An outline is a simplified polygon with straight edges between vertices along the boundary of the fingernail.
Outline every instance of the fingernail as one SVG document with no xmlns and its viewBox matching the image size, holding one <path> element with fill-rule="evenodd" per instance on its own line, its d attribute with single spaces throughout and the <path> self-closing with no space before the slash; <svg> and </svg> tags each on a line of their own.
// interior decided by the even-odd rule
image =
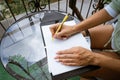
<svg viewBox="0 0 120 80">
<path fill-rule="evenodd" d="M 66 40 L 68 38 L 63 38 L 63 40 Z"/>
</svg>

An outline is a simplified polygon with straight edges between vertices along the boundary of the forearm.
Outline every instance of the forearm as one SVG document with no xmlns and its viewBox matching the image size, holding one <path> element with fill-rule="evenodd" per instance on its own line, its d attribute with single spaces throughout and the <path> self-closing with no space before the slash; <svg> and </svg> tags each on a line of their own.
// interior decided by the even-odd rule
<svg viewBox="0 0 120 80">
<path fill-rule="evenodd" d="M 120 59 L 118 59 L 110 57 L 100 54 L 95 53 L 95 57 L 93 63 L 93 65 L 101 66 L 102 67 L 110 69 L 116 71 L 120 72 Z M 108 54 L 109 54 L 109 53 L 108 52 Z"/>
<path fill-rule="evenodd" d="M 105 9 L 104 9 L 100 10 L 100 11 L 95 13 L 95 14 L 83 21 L 76 25 L 75 24 L 74 30 L 77 32 L 81 32 L 82 31 L 93 27 L 103 23 L 112 19 L 112 18 L 107 12 Z"/>
</svg>

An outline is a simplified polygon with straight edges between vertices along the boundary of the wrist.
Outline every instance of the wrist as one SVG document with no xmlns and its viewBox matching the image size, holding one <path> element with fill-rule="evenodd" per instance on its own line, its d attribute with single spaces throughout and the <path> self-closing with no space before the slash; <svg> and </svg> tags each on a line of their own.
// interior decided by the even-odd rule
<svg viewBox="0 0 120 80">
<path fill-rule="evenodd" d="M 98 53 L 93 53 L 94 55 L 91 65 L 99 66 L 99 65 L 101 61 L 101 55 Z"/>
<path fill-rule="evenodd" d="M 82 31 L 78 28 L 78 25 L 74 25 L 76 26 L 73 26 L 72 30 L 74 33 L 78 33 Z"/>
<path fill-rule="evenodd" d="M 96 53 L 94 53 L 94 57 L 92 65 L 100 66 L 104 66 L 106 63 L 107 62 L 111 61 L 112 58 L 109 57 L 102 54 Z"/>
</svg>

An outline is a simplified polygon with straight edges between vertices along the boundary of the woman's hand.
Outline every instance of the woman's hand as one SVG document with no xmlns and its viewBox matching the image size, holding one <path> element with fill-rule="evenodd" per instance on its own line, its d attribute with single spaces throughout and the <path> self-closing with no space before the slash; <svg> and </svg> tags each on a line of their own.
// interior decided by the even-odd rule
<svg viewBox="0 0 120 80">
<path fill-rule="evenodd" d="M 58 28 L 59 24 L 60 23 L 56 24 L 55 24 L 50 27 L 50 30 L 52 34 L 52 38 L 53 37 L 57 39 L 64 39 L 68 38 L 74 34 L 75 34 L 74 28 L 72 26 L 64 25 L 63 25 L 61 30 L 56 34 L 55 33 Z"/>
<path fill-rule="evenodd" d="M 93 65 L 94 63 L 94 57 L 95 57 L 94 53 L 89 50 L 86 49 L 81 47 L 75 47 L 65 50 L 57 52 L 57 56 L 55 57 L 56 61 L 60 62 L 65 65 L 74 66 L 80 66 Z"/>
</svg>

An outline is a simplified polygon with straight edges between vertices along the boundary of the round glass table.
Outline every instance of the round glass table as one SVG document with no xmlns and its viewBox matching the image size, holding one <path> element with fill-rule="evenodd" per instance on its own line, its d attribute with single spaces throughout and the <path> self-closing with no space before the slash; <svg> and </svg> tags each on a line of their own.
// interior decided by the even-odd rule
<svg viewBox="0 0 120 80">
<path fill-rule="evenodd" d="M 44 25 L 52 24 L 56 23 L 61 22 L 63 18 L 66 14 L 67 13 L 55 11 L 40 11 L 42 12 L 33 13 L 23 17 L 18 20 L 11 25 L 7 30 L 3 36 L 1 41 L 0 48 L 0 55 L 1 61 L 5 69 L 6 70 L 14 77 L 19 80 L 52 80 L 51 76 L 48 70 L 47 59 L 46 55 L 46 51 L 44 47 L 45 46 L 42 33 L 41 31 L 41 27 Z M 71 16 L 70 16 L 68 20 L 74 20 L 77 22 L 75 23 L 80 22 L 77 19 Z"/>
</svg>

